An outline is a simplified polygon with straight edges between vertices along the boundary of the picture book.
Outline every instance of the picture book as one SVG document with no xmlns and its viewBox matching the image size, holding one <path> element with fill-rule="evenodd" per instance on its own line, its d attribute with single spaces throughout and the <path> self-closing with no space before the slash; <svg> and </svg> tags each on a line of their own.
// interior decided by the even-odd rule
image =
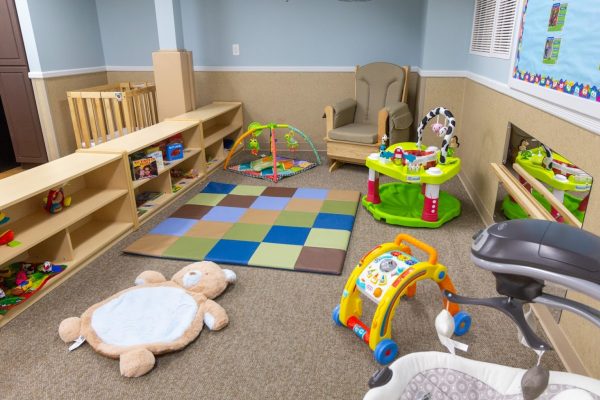
<svg viewBox="0 0 600 400">
<path fill-rule="evenodd" d="M 145 158 L 132 161 L 133 173 L 133 179 L 136 180 L 151 178 L 158 176 L 158 167 L 156 159 L 152 157 Z"/>
</svg>

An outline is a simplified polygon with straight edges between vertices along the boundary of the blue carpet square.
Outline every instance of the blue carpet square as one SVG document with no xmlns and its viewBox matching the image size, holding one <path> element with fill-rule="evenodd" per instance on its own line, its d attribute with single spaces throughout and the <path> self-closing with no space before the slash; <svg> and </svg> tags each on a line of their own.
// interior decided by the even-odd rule
<svg viewBox="0 0 600 400">
<path fill-rule="evenodd" d="M 155 234 L 167 235 L 176 236 L 184 236 L 187 231 L 199 221 L 194 219 L 176 218 L 168 218 L 162 222 L 153 229 L 148 233 Z"/>
<path fill-rule="evenodd" d="M 210 181 L 202 191 L 201 193 L 227 194 L 229 194 L 236 186 L 237 185 L 215 182 Z"/>
<path fill-rule="evenodd" d="M 352 231 L 353 226 L 354 222 L 354 216 L 348 215 L 339 214 L 319 213 L 313 225 L 314 228 L 335 229 L 345 230 Z"/>
<path fill-rule="evenodd" d="M 233 207 L 219 206 L 215 206 L 206 214 L 201 219 L 205 221 L 230 222 L 235 223 L 246 213 L 247 209 L 245 208 Z"/>
<path fill-rule="evenodd" d="M 218 263 L 247 265 L 250 259 L 260 244 L 260 242 L 253 242 L 233 240 L 228 240 L 222 239 L 215 245 L 205 257 L 205 260 L 213 261 Z"/>
<path fill-rule="evenodd" d="M 311 229 L 310 228 L 298 227 L 281 226 L 275 225 L 270 230 L 267 235 L 263 240 L 263 242 L 277 243 L 281 244 L 300 245 L 304 245 L 309 234 Z"/>
<path fill-rule="evenodd" d="M 322 189 L 302 188 L 298 188 L 293 196 L 294 198 L 313 199 L 317 199 L 322 200 L 326 199 L 329 191 L 328 189 Z"/>
<path fill-rule="evenodd" d="M 289 198 L 279 197 L 263 196 L 259 196 L 256 200 L 250 207 L 250 208 L 266 210 L 283 210 L 287 205 L 290 199 Z"/>
</svg>

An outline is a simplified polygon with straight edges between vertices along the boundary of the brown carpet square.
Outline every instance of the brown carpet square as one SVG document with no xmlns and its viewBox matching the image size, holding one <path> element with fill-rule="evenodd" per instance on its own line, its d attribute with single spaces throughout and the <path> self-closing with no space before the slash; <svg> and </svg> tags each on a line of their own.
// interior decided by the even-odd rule
<svg viewBox="0 0 600 400">
<path fill-rule="evenodd" d="M 220 206 L 237 207 L 242 208 L 249 208 L 256 200 L 257 196 L 239 195 L 235 195 L 229 194 L 217 204 Z"/>
<path fill-rule="evenodd" d="M 275 221 L 278 217 L 282 211 L 276 210 L 248 209 L 238 222 L 240 223 L 251 224 L 269 225 L 273 225 Z"/>
<path fill-rule="evenodd" d="M 303 247 L 297 260 L 294 269 L 298 271 L 314 272 L 339 275 L 342 269 L 347 251 L 337 249 L 333 249 L 310 247 Z"/>
<path fill-rule="evenodd" d="M 206 238 L 221 239 L 231 228 L 235 224 L 229 222 L 207 221 L 201 220 L 189 229 L 185 234 L 185 236 L 194 237 Z"/>
<path fill-rule="evenodd" d="M 201 205 L 185 204 L 171 215 L 170 217 L 177 218 L 196 219 L 200 219 L 213 208 L 210 206 Z"/>
<path fill-rule="evenodd" d="M 162 256 L 165 251 L 180 238 L 178 236 L 147 234 L 127 247 L 125 251 L 137 254 L 155 256 Z"/>
<path fill-rule="evenodd" d="M 267 187 L 263 193 L 262 194 L 263 196 L 280 197 L 293 197 L 297 189 L 296 188 L 276 187 Z"/>
<path fill-rule="evenodd" d="M 349 201 L 356 202 L 359 198 L 361 193 L 357 191 L 334 190 L 330 190 L 327 196 L 326 200 Z"/>
<path fill-rule="evenodd" d="M 292 211 L 315 212 L 319 213 L 324 202 L 323 200 L 310 199 L 296 198 L 292 198 L 288 203 L 285 209 L 287 211 Z"/>
</svg>

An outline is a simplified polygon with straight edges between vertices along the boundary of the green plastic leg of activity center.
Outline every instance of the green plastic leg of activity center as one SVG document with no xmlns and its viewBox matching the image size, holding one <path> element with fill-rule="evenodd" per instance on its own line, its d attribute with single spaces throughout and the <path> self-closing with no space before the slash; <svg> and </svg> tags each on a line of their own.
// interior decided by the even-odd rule
<svg viewBox="0 0 600 400">
<path fill-rule="evenodd" d="M 375 219 L 383 221 L 389 224 L 413 227 L 438 228 L 452 219 L 460 215 L 461 211 L 461 206 L 460 201 L 453 196 L 443 191 L 440 191 L 438 214 L 438 220 L 434 222 L 422 221 L 421 216 L 424 203 L 424 197 L 421 191 L 421 186 L 416 184 L 410 184 L 399 182 L 392 182 L 380 186 L 379 191 L 381 203 L 374 204 L 366 200 L 366 196 L 363 197 L 362 202 L 363 206 L 373 215 Z"/>
</svg>

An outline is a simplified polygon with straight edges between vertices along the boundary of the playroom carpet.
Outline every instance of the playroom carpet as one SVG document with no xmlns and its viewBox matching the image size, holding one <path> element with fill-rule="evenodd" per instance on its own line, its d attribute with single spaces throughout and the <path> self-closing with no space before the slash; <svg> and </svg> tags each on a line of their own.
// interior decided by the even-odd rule
<svg viewBox="0 0 600 400">
<path fill-rule="evenodd" d="M 123 249 L 146 234 L 195 195 L 202 187 L 187 193 L 69 279 L 0 330 L 0 400 L 43 399 L 110 399 L 297 400 L 361 400 L 368 389 L 368 380 L 379 367 L 368 348 L 349 330 L 334 325 L 330 312 L 340 300 L 345 282 L 362 255 L 382 242 L 393 240 L 398 233 L 408 233 L 437 248 L 440 262 L 448 267 L 453 281 L 460 294 L 478 297 L 497 295 L 493 275 L 475 267 L 470 259 L 471 236 L 484 226 L 460 181 L 456 178 L 442 187 L 462 201 L 462 215 L 439 229 L 409 229 L 378 222 L 360 205 L 341 276 L 221 265 L 236 272 L 238 281 L 216 300 L 228 313 L 230 322 L 228 327 L 218 332 L 203 330 L 197 339 L 183 350 L 157 357 L 157 367 L 145 377 L 127 380 L 119 375 L 119 361 L 102 357 L 85 344 L 71 353 L 57 335 L 58 325 L 64 318 L 81 315 L 89 306 L 133 285 L 135 277 L 144 270 L 158 270 L 168 278 L 190 262 L 179 260 L 135 256 L 122 253 Z M 507 317 L 490 309 L 472 306 L 466 308 L 473 318 L 471 331 L 458 339 L 470 345 L 466 358 L 524 368 L 534 366 L 538 357 L 519 343 L 516 329 Z M 414 298 L 400 303 L 392 323 L 401 356 L 417 351 L 445 351 L 435 333 L 434 320 L 442 306 L 439 290 L 433 282 L 424 281 Z M 283 182 L 287 186 L 366 191 L 367 169 L 347 164 L 333 173 L 328 172 L 325 159 L 324 165 L 287 179 Z M 220 170 L 211 175 L 211 180 L 253 186 L 258 180 Z M 555 352 L 546 352 L 541 363 L 549 369 L 564 370 Z M 365 319 L 372 316 L 373 304 L 364 298 Z M 279 187 L 282 183 L 264 182 L 270 187 Z"/>
<path fill-rule="evenodd" d="M 204 260 L 222 263 L 334 274 L 341 274 L 347 249 L 354 223 L 360 193 L 356 191 L 335 190 L 316 188 L 273 187 L 209 182 L 201 191 L 147 234 L 126 248 L 125 252 L 133 254 L 195 261 Z"/>
</svg>

